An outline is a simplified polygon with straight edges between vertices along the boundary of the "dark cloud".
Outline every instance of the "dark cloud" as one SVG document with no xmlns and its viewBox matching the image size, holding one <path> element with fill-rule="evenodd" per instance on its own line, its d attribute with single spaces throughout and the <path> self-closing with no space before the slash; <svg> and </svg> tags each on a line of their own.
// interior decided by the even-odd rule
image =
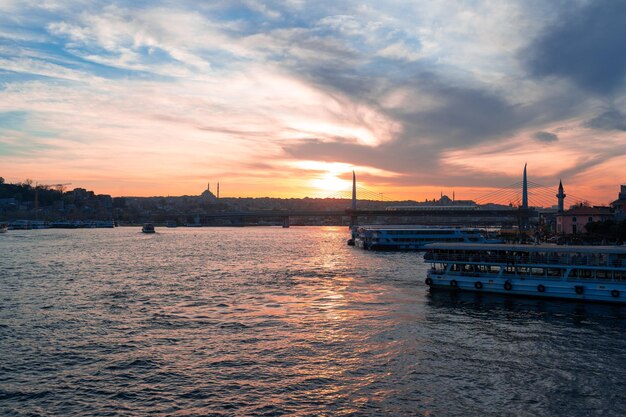
<svg viewBox="0 0 626 417">
<path fill-rule="evenodd" d="M 548 132 L 542 131 L 538 131 L 540 132 L 536 132 L 533 136 L 536 140 L 543 142 L 553 142 L 558 141 L 558 136 L 555 134 Z"/>
<path fill-rule="evenodd" d="M 626 38 L 626 26 L 620 23 L 626 20 L 626 7 L 600 0 L 600 6 L 592 4 L 583 8 L 566 5 L 577 10 L 568 14 L 558 10 L 564 23 L 551 26 L 539 36 L 525 52 L 524 58 L 534 76 L 556 76 L 570 79 L 580 85 L 581 89 L 546 89 L 544 95 L 521 105 L 515 92 L 503 91 L 471 79 L 464 83 L 444 65 L 425 60 L 406 62 L 378 58 L 369 51 L 354 46 L 348 62 L 338 59 L 312 59 L 306 54 L 295 56 L 285 65 L 306 80 L 338 98 L 347 97 L 349 102 L 367 105 L 402 127 L 391 140 L 375 147 L 359 144 L 352 138 L 315 138 L 286 143 L 282 149 L 292 158 L 342 162 L 373 167 L 401 174 L 393 179 L 393 184 L 435 184 L 502 185 L 504 181 L 518 179 L 489 176 L 468 169 L 464 172 L 449 173 L 440 160 L 447 152 L 505 140 L 520 132 L 579 116 L 589 105 L 589 91 L 603 93 L 615 91 L 626 74 L 626 54 L 620 54 L 621 40 Z M 391 108 L 384 105 L 386 98 L 399 91 L 408 98 L 402 105 Z M 334 44 L 321 42 L 315 45 L 318 55 L 335 57 Z M 539 131 L 532 136 L 539 142 L 555 142 L 560 138 L 554 133 Z M 357 113 L 343 115 L 350 120 L 357 120 Z M 583 166 L 588 167 L 599 162 L 595 160 Z M 349 112 L 351 107 L 346 105 L 341 111 Z M 368 127 L 364 119 L 363 126 Z"/>
<path fill-rule="evenodd" d="M 613 109 L 605 112 L 589 120 L 585 124 L 585 126 L 593 129 L 604 130 L 613 130 L 626 131 L 626 115 L 625 115 L 617 110 Z"/>
<path fill-rule="evenodd" d="M 499 137 L 505 137 L 526 124 L 534 118 L 533 110 L 509 103 L 506 99 L 492 92 L 466 87 L 448 86 L 440 80 L 431 77 L 417 79 L 415 83 L 417 88 L 416 97 L 425 92 L 439 104 L 433 108 L 425 110 L 416 109 L 407 113 L 404 109 L 394 111 L 391 115 L 403 122 L 405 129 L 405 138 L 410 139 L 422 138 L 435 139 L 438 147 L 444 148 L 451 147 L 465 147 Z M 410 89 L 414 86 L 408 85 L 403 88 Z"/>
<path fill-rule="evenodd" d="M 576 100 L 566 100 L 558 105 L 551 99 L 525 106 L 510 103 L 505 97 L 491 90 L 452 85 L 440 76 L 430 73 L 415 72 L 410 79 L 392 83 L 389 79 L 370 77 L 368 86 L 364 89 L 336 77 L 318 78 L 318 82 L 324 82 L 326 88 L 340 91 L 358 101 L 364 101 L 402 126 L 402 130 L 391 140 L 375 147 L 358 144 L 351 138 L 308 139 L 286 144 L 283 148 L 289 157 L 342 162 L 363 166 L 369 166 L 402 174 L 402 179 L 394 178 L 394 183 L 403 183 L 403 178 L 416 184 L 437 184 L 448 181 L 457 185 L 464 184 L 471 180 L 492 184 L 510 180 L 500 177 L 487 176 L 481 179 L 469 171 L 459 175 L 445 171 L 440 162 L 441 156 L 447 151 L 468 148 L 479 144 L 501 140 L 513 136 L 520 130 L 530 126 L 560 119 L 564 115 L 573 113 Z M 376 104 L 389 93 L 396 90 L 404 91 L 410 97 L 404 105 L 389 109 Z M 427 97 L 427 104 L 420 103 L 421 97 Z"/>
<path fill-rule="evenodd" d="M 523 54 L 523 58 L 534 75 L 563 77 L 571 80 L 584 90 L 603 95 L 612 93 L 622 85 L 626 71 L 626 56 L 624 49 L 626 38 L 626 1 L 600 0 L 589 2 L 586 6 L 579 8 L 574 7 L 570 13 L 561 13 L 557 23 L 548 27 L 531 45 Z"/>
</svg>

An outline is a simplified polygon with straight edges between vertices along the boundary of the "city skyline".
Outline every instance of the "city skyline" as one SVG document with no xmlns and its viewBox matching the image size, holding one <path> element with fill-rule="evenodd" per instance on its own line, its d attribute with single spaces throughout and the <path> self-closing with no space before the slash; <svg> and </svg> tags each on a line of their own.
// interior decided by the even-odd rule
<svg viewBox="0 0 626 417">
<path fill-rule="evenodd" d="M 608 203 L 626 180 L 626 102 L 625 87 L 626 61 L 619 46 L 626 35 L 626 6 L 615 2 L 473 2 L 462 5 L 452 2 L 384 2 L 307 3 L 303 2 L 212 2 L 209 6 L 192 2 L 114 2 L 104 6 L 82 1 L 0 2 L 0 154 L 3 160 L 1 175 L 10 181 L 34 180 L 45 183 L 67 183 L 115 196 L 198 195 L 209 181 L 222 184 L 223 196 L 326 197 L 350 187 L 351 171 L 356 170 L 362 185 L 396 200 L 434 198 L 442 192 L 471 199 L 518 181 L 526 161 L 532 181 L 556 188 L 561 177 L 566 189 L 595 202 Z"/>
</svg>

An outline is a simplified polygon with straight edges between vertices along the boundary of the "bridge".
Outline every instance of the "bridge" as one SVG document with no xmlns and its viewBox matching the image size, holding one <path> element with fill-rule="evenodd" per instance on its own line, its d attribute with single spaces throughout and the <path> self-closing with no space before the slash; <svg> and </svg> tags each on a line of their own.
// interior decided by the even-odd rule
<svg viewBox="0 0 626 417">
<path fill-rule="evenodd" d="M 396 210 L 350 209 L 341 210 L 262 210 L 239 212 L 224 212 L 202 215 L 203 223 L 211 223 L 212 220 L 221 219 L 229 220 L 235 225 L 245 225 L 247 220 L 280 221 L 284 227 L 289 227 L 293 218 L 332 218 L 343 224 L 342 220 L 348 220 L 352 226 L 358 224 L 363 220 L 373 221 L 382 218 L 401 218 L 405 221 L 409 220 L 423 224 L 469 225 L 492 226 L 518 225 L 527 219 L 537 217 L 539 213 L 534 209 L 513 208 L 509 209 L 444 210 L 438 211 L 424 209 Z"/>
<path fill-rule="evenodd" d="M 357 209 L 357 194 L 356 177 L 353 172 L 353 177 L 351 207 L 343 210 L 260 210 L 212 213 L 201 216 L 203 223 L 212 223 L 218 219 L 230 220 L 231 224 L 243 225 L 251 221 L 268 221 L 279 222 L 288 228 L 294 218 L 307 219 L 333 219 L 340 224 L 348 223 L 352 226 L 365 222 L 373 223 L 385 219 L 395 218 L 401 223 L 413 223 L 439 225 L 494 226 L 509 226 L 528 227 L 533 220 L 539 218 L 538 210 L 532 207 L 531 203 L 541 206 L 552 206 L 556 201 L 553 189 L 528 181 L 525 165 L 522 181 L 492 192 L 478 198 L 477 204 L 489 207 L 489 202 L 497 208 L 473 207 L 458 207 L 452 206 L 440 207 L 424 206 L 396 207 L 384 209 Z M 374 193 L 367 191 L 371 197 Z"/>
</svg>

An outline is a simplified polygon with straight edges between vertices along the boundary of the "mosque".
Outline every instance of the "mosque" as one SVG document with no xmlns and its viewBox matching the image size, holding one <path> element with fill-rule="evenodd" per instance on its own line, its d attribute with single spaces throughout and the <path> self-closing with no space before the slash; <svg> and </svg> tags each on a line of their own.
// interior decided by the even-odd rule
<svg viewBox="0 0 626 417">
<path fill-rule="evenodd" d="M 217 184 L 217 189 L 216 191 L 217 195 L 213 194 L 211 191 L 210 187 L 210 183 L 211 182 L 207 183 L 207 189 L 202 192 L 200 196 L 200 198 L 206 201 L 213 202 L 217 202 L 215 201 L 219 200 L 220 188 L 219 181 Z"/>
</svg>

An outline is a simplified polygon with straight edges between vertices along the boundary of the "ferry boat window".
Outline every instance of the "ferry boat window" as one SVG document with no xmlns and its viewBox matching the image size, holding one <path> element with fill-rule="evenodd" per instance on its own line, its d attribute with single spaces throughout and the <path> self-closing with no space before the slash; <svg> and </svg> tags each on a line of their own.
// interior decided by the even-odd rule
<svg viewBox="0 0 626 417">
<path fill-rule="evenodd" d="M 531 268 L 531 274 L 535 276 L 544 276 L 545 272 L 545 269 L 543 268 Z"/>
<path fill-rule="evenodd" d="M 610 273 L 609 271 L 599 270 L 597 271 L 596 272 L 596 278 L 599 279 L 603 280 L 610 279 Z"/>
<path fill-rule="evenodd" d="M 625 272 L 619 271 L 614 271 L 614 279 L 622 281 L 622 280 L 626 280 L 626 274 L 623 273 Z"/>
<path fill-rule="evenodd" d="M 593 222 L 593 217 L 589 216 L 591 217 L 588 217 L 588 222 Z"/>
<path fill-rule="evenodd" d="M 550 277 L 557 277 L 557 278 L 561 276 L 561 269 L 557 268 L 547 268 L 547 276 Z"/>
</svg>

